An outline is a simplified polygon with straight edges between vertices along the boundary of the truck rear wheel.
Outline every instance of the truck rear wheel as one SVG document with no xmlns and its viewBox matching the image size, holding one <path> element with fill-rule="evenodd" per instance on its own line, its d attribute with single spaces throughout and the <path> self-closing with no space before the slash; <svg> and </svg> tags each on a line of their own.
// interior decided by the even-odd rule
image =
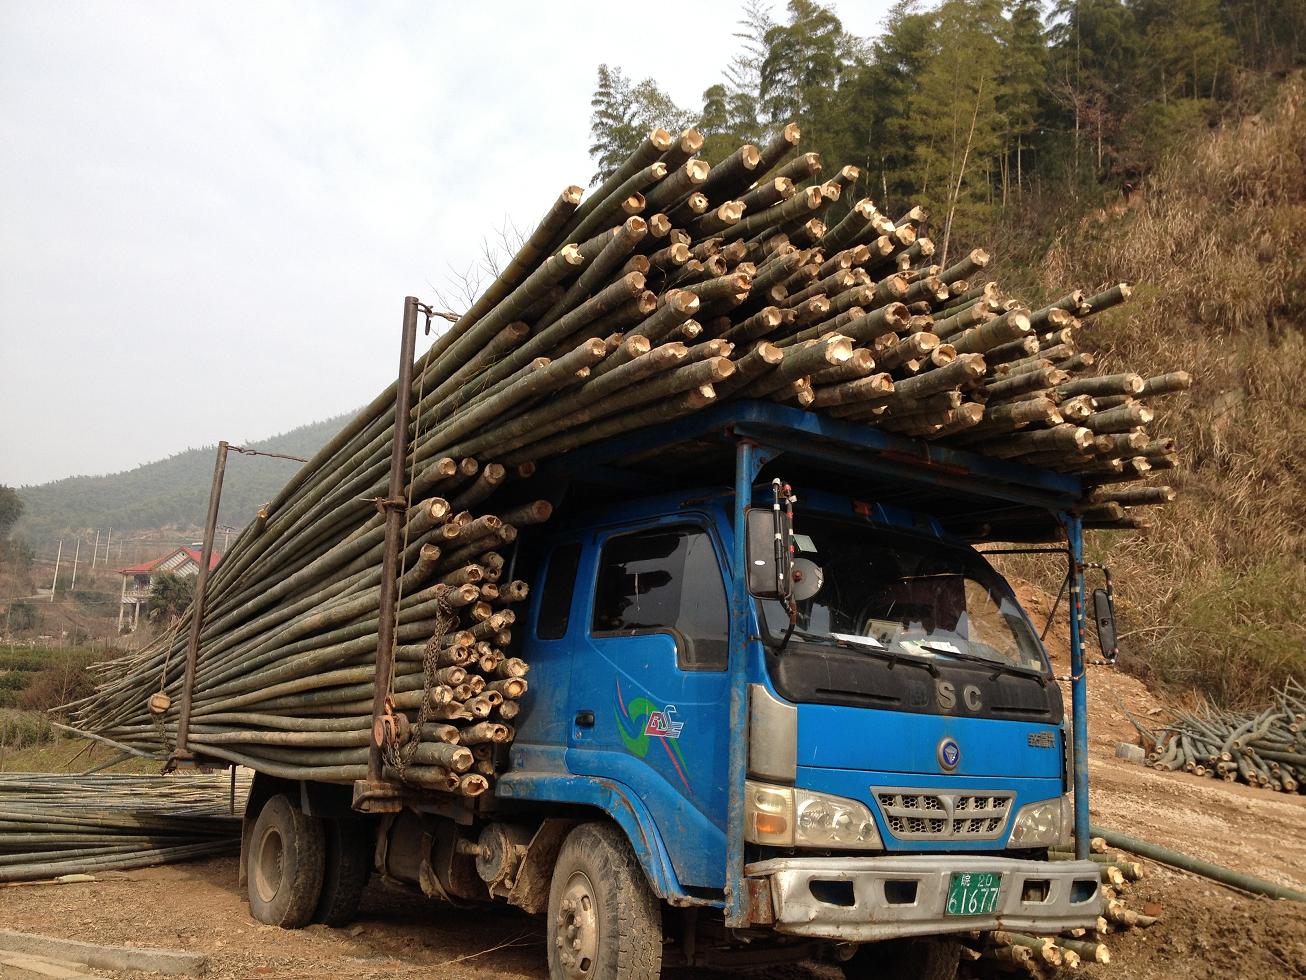
<svg viewBox="0 0 1306 980">
<path fill-rule="evenodd" d="M 346 925 L 357 915 L 363 892 L 371 872 L 372 844 L 369 835 L 372 824 L 361 821 L 328 818 L 322 821 L 324 828 L 325 855 L 323 883 L 313 920 L 334 928 Z"/>
<path fill-rule="evenodd" d="M 321 895 L 324 871 L 324 832 L 321 821 L 305 814 L 282 793 L 269 799 L 259 813 L 253 829 L 247 862 L 247 881 L 251 912 L 258 921 L 284 928 L 301 928 L 311 921 Z"/>
<path fill-rule="evenodd" d="M 548 908 L 547 937 L 550 979 L 558 980 L 657 980 L 660 974 L 662 947 L 661 910 L 627 841 L 616 828 L 608 824 L 592 823 L 576 827 L 563 842 L 553 872 Z"/>
<path fill-rule="evenodd" d="M 917 980 L 954 980 L 957 974 L 960 960 L 960 945 L 953 940 L 940 937 L 890 940 L 865 944 L 859 947 L 851 959 L 843 964 L 844 973 L 848 980 L 871 980 L 875 978 L 913 977 Z"/>
</svg>

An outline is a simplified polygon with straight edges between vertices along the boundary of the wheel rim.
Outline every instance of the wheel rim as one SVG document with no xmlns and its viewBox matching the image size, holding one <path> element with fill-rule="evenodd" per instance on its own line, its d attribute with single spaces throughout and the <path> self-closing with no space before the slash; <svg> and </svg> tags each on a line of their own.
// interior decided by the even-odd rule
<svg viewBox="0 0 1306 980">
<path fill-rule="evenodd" d="M 256 859 L 253 877 L 256 890 L 261 901 L 269 903 L 274 899 L 280 888 L 283 874 L 284 845 L 281 835 L 275 827 L 269 827 L 265 831 L 255 851 Z"/>
<path fill-rule="evenodd" d="M 564 975 L 579 980 L 593 976 L 596 968 L 599 927 L 597 904 L 592 884 L 587 875 L 577 870 L 568 879 L 556 917 L 557 930 L 555 943 Z"/>
</svg>

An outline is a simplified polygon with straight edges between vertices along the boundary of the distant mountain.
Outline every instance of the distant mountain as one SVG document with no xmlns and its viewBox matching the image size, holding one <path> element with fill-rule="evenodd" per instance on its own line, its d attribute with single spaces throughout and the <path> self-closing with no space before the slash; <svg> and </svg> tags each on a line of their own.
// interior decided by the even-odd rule
<svg viewBox="0 0 1306 980">
<path fill-rule="evenodd" d="M 77 476 L 19 489 L 25 510 L 13 533 L 40 549 L 71 531 L 114 528 L 114 535 L 166 527 L 184 529 L 202 527 L 205 517 L 217 446 L 211 445 L 189 450 L 123 472 L 101 476 Z M 259 507 L 274 497 L 301 465 L 293 460 L 229 454 L 222 493 L 219 524 L 240 528 L 251 520 Z M 347 413 L 267 438 L 241 443 L 248 447 L 310 459 L 354 414 Z"/>
</svg>

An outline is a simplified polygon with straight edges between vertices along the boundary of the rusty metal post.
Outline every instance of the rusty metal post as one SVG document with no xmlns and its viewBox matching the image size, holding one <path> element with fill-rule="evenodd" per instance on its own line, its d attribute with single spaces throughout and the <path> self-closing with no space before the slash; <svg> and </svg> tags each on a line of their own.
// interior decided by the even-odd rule
<svg viewBox="0 0 1306 980">
<path fill-rule="evenodd" d="M 190 629 L 179 714 L 176 746 L 166 767 L 170 769 L 175 768 L 177 764 L 194 760 L 187 743 L 201 632 L 205 608 L 205 595 L 211 561 L 222 487 L 229 445 L 226 441 L 221 441 L 218 446 L 202 548 L 200 565 L 195 582 Z"/>
<path fill-rule="evenodd" d="M 383 728 L 382 721 L 392 677 L 397 610 L 396 603 L 399 555 L 406 502 L 404 496 L 408 447 L 408 433 L 418 308 L 418 300 L 410 295 L 405 300 L 396 401 L 392 456 L 387 498 L 382 504 L 386 517 L 382 574 L 380 586 L 378 640 L 374 677 L 374 690 L 372 711 L 373 733 L 368 762 L 368 782 L 374 784 L 381 781 Z"/>
</svg>

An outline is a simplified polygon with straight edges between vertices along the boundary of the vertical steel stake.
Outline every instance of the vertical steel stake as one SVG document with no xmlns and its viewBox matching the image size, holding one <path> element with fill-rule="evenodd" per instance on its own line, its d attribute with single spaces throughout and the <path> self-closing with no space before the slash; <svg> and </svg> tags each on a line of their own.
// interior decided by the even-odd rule
<svg viewBox="0 0 1306 980">
<path fill-rule="evenodd" d="M 218 446 L 202 548 L 200 565 L 195 582 L 190 629 L 179 713 L 176 747 L 165 768 L 172 769 L 179 763 L 194 760 L 187 744 L 200 637 L 205 609 L 206 591 L 229 443 L 221 441 Z"/>
<path fill-rule="evenodd" d="M 1083 650 L 1084 570 L 1083 563 L 1083 523 L 1080 515 L 1068 514 L 1065 523 L 1070 554 L 1069 581 L 1069 596 L 1071 656 L 1074 805 L 1076 855 L 1079 860 L 1087 860 L 1090 852 L 1090 838 L 1086 672 Z"/>
<path fill-rule="evenodd" d="M 374 676 L 373 717 L 373 737 L 368 758 L 368 782 L 378 783 L 382 775 L 382 721 L 392 677 L 397 610 L 396 606 L 399 551 L 406 509 L 404 493 L 409 420 L 418 307 L 418 300 L 411 296 L 405 298 L 396 401 L 393 446 L 387 499 L 382 503 L 386 516 L 384 550 L 379 605 L 378 644 Z"/>
</svg>

